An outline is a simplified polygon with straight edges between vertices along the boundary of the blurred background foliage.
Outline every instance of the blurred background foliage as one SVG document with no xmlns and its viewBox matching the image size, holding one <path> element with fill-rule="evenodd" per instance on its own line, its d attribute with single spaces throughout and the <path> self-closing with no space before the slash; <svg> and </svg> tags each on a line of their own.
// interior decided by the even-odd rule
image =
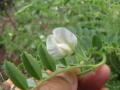
<svg viewBox="0 0 120 90">
<path fill-rule="evenodd" d="M 102 47 L 105 51 L 107 56 L 108 56 L 107 61 L 112 70 L 112 73 L 111 78 L 107 84 L 107 85 L 110 89 L 111 90 L 119 90 L 120 88 L 120 65 L 119 67 L 120 61 L 120 9 L 120 0 L 14 0 L 10 0 L 10 1 L 15 3 L 9 8 L 5 8 L 4 10 L 0 7 L 0 39 L 0 62 L 1 74 L 2 72 L 2 66 L 5 59 L 12 60 L 16 65 L 20 63 L 20 57 L 21 52 L 26 51 L 30 53 L 34 56 L 36 56 L 39 50 L 37 49 L 41 38 L 45 39 L 48 34 L 50 33 L 53 28 L 58 27 L 66 27 L 74 32 L 78 37 L 80 50 L 80 54 L 84 56 L 84 53 L 89 54 L 87 53 L 92 53 L 92 37 L 95 35 L 99 36 L 99 37 L 102 41 Z"/>
</svg>

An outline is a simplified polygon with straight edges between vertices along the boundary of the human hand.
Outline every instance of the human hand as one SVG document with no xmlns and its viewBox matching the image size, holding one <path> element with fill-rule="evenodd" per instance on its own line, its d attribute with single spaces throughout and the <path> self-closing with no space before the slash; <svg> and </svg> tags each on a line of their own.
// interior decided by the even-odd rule
<svg viewBox="0 0 120 90">
<path fill-rule="evenodd" d="M 91 72 L 87 74 L 86 75 L 81 77 L 77 77 L 76 73 L 74 71 L 65 73 L 65 74 L 60 75 L 50 80 L 46 83 L 43 85 L 36 88 L 36 90 L 109 90 L 106 88 L 104 88 L 104 85 L 108 79 L 111 71 L 110 72 L 110 68 L 106 65 L 102 65 L 102 66 L 98 68 L 95 72 Z"/>
<path fill-rule="evenodd" d="M 106 65 L 102 65 L 102 66 L 98 68 L 95 72 L 91 72 L 83 76 L 79 77 L 78 78 L 77 73 L 79 73 L 79 70 L 76 69 L 70 72 L 65 73 L 58 76 L 50 80 L 46 83 L 44 85 L 40 86 L 37 87 L 36 90 L 109 90 L 106 88 L 104 88 L 104 85 L 108 79 L 111 71 L 110 72 L 110 68 Z M 15 85 L 10 81 L 12 80 L 7 80 L 5 83 L 5 85 L 6 89 L 4 90 L 9 90 L 9 88 L 11 88 Z M 22 90 L 20 89 L 16 87 L 15 86 L 15 90 Z"/>
</svg>

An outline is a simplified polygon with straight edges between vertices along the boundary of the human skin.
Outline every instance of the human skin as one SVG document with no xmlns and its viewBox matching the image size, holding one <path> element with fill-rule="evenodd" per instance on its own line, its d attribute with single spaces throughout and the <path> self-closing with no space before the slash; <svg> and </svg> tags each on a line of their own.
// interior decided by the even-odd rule
<svg viewBox="0 0 120 90">
<path fill-rule="evenodd" d="M 106 88 L 104 88 L 104 85 L 109 78 L 110 74 L 110 72 L 111 72 L 109 67 L 107 65 L 103 65 L 99 67 L 95 72 L 91 72 L 83 76 L 79 77 L 76 75 L 76 71 L 68 72 L 60 75 L 50 80 L 46 83 L 44 85 L 40 86 L 37 87 L 36 90 L 109 90 Z"/>
</svg>

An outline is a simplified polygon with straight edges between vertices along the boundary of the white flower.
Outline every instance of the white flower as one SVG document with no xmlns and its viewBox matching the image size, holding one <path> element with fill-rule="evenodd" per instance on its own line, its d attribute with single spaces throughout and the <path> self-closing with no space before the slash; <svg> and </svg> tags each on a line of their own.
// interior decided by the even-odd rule
<svg viewBox="0 0 120 90">
<path fill-rule="evenodd" d="M 60 28 L 56 28 L 53 30 L 53 34 L 48 36 L 47 39 L 46 44 L 48 52 L 53 58 L 57 59 L 61 59 L 66 56 L 69 55 L 73 54 L 76 46 L 77 44 L 77 37 L 71 32 L 67 29 L 63 27 L 58 27 Z"/>
</svg>

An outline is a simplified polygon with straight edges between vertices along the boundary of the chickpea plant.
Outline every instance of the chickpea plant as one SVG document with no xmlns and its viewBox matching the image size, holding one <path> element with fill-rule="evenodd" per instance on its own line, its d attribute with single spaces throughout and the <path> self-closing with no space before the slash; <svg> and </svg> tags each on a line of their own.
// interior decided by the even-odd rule
<svg viewBox="0 0 120 90">
<path fill-rule="evenodd" d="M 100 46 L 102 42 L 98 36 L 93 37 L 93 41 L 92 42 L 94 47 L 95 47 L 94 51 L 95 50 L 94 54 L 99 56 L 101 58 L 100 62 L 96 63 L 90 63 L 92 64 L 85 63 L 81 63 L 82 60 L 83 62 L 85 61 L 80 59 L 82 58 L 73 58 L 76 57 L 80 57 L 78 56 L 82 53 L 77 52 L 78 42 L 76 35 L 66 28 L 64 27 L 59 27 L 54 29 L 53 28 L 53 33 L 49 35 L 48 36 L 46 40 L 46 45 L 44 42 L 40 41 L 39 50 L 39 60 L 27 52 L 23 52 L 21 58 L 22 56 L 22 62 L 27 72 L 31 75 L 29 78 L 33 77 L 35 79 L 33 79 L 36 84 L 31 88 L 27 82 L 28 78 L 24 75 L 18 69 L 15 65 L 8 61 L 6 61 L 5 66 L 5 68 L 6 72 L 15 85 L 23 90 L 33 90 L 37 87 L 43 84 L 52 78 L 53 78 L 59 74 L 69 71 L 76 68 L 83 69 L 83 70 L 84 71 L 79 74 L 84 74 L 95 69 L 106 62 L 106 56 L 105 56 L 103 51 L 102 50 L 98 52 L 97 53 L 98 47 L 100 50 L 101 46 Z M 47 70 L 49 70 L 53 72 L 53 73 L 49 75 L 47 72 Z M 89 60 L 93 60 L 94 58 L 92 54 L 90 58 L 89 56 Z M 72 60 L 72 61 L 69 59 L 70 57 Z M 98 43 L 100 44 L 95 44 Z"/>
</svg>

